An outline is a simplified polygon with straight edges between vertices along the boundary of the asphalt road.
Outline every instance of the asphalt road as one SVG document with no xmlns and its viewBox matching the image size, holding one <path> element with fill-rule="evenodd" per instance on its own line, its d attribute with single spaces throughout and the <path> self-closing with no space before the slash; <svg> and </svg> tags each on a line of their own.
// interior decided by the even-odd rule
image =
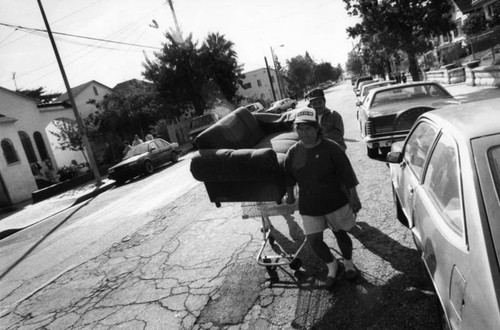
<svg viewBox="0 0 500 330">
<path fill-rule="evenodd" d="M 295 273 L 288 267 L 277 268 L 279 282 L 271 284 L 267 271 L 254 261 L 262 241 L 260 217 L 242 217 L 249 210 L 239 203 L 228 203 L 219 208 L 210 203 L 202 184 L 193 182 L 188 169 L 189 159 L 166 168 L 153 175 L 106 192 L 86 204 L 79 205 L 52 223 L 44 223 L 45 229 L 0 247 L 0 268 L 28 253 L 0 282 L 0 328 L 5 329 L 242 329 L 437 329 L 435 296 L 423 270 L 409 231 L 397 222 L 392 200 L 388 169 L 385 163 L 367 158 L 365 145 L 360 140 L 356 121 L 355 96 L 348 82 L 326 90 L 327 105 L 341 113 L 344 119 L 347 153 L 361 182 L 358 191 L 364 207 L 358 215 L 358 227 L 353 231 L 354 261 L 361 272 L 361 278 L 353 284 L 344 279 L 342 273 L 337 285 L 330 292 L 323 288 L 327 270 L 307 246 L 299 253 L 304 269 Z M 294 252 L 304 239 L 299 213 L 292 212 L 270 217 L 276 242 L 287 252 Z M 472 95 L 469 88 L 458 86 L 449 89 L 462 100 L 498 97 L 498 89 L 477 89 Z M 325 238 L 335 255 L 340 257 L 333 235 L 327 231 Z M 168 188 L 178 189 L 170 195 Z"/>
</svg>

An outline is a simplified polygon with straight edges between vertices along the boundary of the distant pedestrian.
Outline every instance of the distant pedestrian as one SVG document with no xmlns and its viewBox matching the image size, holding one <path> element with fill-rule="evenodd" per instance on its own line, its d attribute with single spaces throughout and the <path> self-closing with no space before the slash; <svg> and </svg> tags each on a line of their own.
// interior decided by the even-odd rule
<svg viewBox="0 0 500 330">
<path fill-rule="evenodd" d="M 127 140 L 124 140 L 123 142 L 124 148 L 123 153 L 122 153 L 124 157 L 128 152 L 131 148 L 132 148 L 130 144 Z"/>
<path fill-rule="evenodd" d="M 145 141 L 150 141 L 154 139 L 154 137 L 150 132 L 149 134 L 147 134 L 145 139 L 147 140 Z"/>
<path fill-rule="evenodd" d="M 402 71 L 401 74 L 401 81 L 402 83 L 406 83 L 407 79 L 404 71 Z"/>
<path fill-rule="evenodd" d="M 285 159 L 285 169 L 287 176 L 287 198 L 286 202 L 290 204 L 295 202 L 293 187 L 297 182 L 299 189 L 299 200 L 298 205 L 307 239 L 316 255 L 324 261 L 328 269 L 326 287 L 330 288 L 334 285 L 341 266 L 334 257 L 323 239 L 323 231 L 329 227 L 335 236 L 344 260 L 344 264 L 347 279 L 352 280 L 356 279 L 359 273 L 352 260 L 352 241 L 347 231 L 354 227 L 356 223 L 355 214 L 362 208 L 356 189 L 358 181 L 350 162 L 345 153 L 336 142 L 322 137 L 321 129 L 317 121 L 314 109 L 306 108 L 298 111 L 294 123 L 295 129 L 299 137 L 299 141 L 289 149 Z"/>
<path fill-rule="evenodd" d="M 144 142 L 138 137 L 140 136 L 136 135 L 135 135 L 134 138 L 132 145 L 133 146 L 139 145 L 140 144 Z"/>
<path fill-rule="evenodd" d="M 326 106 L 326 101 L 323 90 L 319 89 L 313 89 L 309 94 L 309 102 L 308 107 L 313 108 L 316 112 L 317 116 L 317 120 L 320 125 L 322 129 L 323 137 L 330 139 L 338 143 L 341 148 L 345 151 L 347 147 L 344 140 L 344 126 L 342 117 L 337 111 L 328 109 Z"/>
</svg>

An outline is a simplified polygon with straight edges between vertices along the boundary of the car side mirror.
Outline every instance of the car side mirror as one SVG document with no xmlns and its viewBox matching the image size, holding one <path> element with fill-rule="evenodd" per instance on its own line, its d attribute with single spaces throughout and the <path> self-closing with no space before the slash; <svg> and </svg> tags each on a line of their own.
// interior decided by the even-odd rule
<svg viewBox="0 0 500 330">
<path fill-rule="evenodd" d="M 151 152 L 156 150 L 156 147 L 151 147 L 149 151 Z"/>
<path fill-rule="evenodd" d="M 386 161 L 389 163 L 397 164 L 401 163 L 403 156 L 404 155 L 400 152 L 396 152 L 392 151 L 394 152 L 390 152 L 387 154 Z"/>
</svg>

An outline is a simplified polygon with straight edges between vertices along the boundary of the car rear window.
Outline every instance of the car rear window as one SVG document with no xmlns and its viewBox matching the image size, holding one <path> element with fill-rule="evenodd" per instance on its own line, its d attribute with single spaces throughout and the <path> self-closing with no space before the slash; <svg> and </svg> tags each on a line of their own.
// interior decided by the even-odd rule
<svg viewBox="0 0 500 330">
<path fill-rule="evenodd" d="M 429 84 L 430 85 L 425 85 L 407 86 L 399 88 L 395 88 L 379 92 L 374 95 L 371 107 L 375 107 L 403 101 L 411 101 L 425 99 L 440 98 L 449 96 L 446 91 L 442 89 L 437 85 Z"/>
</svg>

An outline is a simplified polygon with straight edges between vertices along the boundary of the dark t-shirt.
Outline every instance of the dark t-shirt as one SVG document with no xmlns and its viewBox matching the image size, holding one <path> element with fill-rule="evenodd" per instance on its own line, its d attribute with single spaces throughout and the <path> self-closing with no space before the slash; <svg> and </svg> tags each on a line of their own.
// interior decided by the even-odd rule
<svg viewBox="0 0 500 330">
<path fill-rule="evenodd" d="M 328 139 L 322 139 L 319 145 L 311 149 L 306 149 L 300 141 L 290 148 L 287 154 L 285 162 L 285 170 L 288 176 L 288 185 L 294 185 L 297 181 L 299 188 L 299 210 L 300 214 L 315 216 L 327 214 L 336 210 L 348 203 L 348 197 L 347 190 L 356 186 L 358 181 L 349 160 L 344 151 L 340 148 L 338 144 Z"/>
</svg>

